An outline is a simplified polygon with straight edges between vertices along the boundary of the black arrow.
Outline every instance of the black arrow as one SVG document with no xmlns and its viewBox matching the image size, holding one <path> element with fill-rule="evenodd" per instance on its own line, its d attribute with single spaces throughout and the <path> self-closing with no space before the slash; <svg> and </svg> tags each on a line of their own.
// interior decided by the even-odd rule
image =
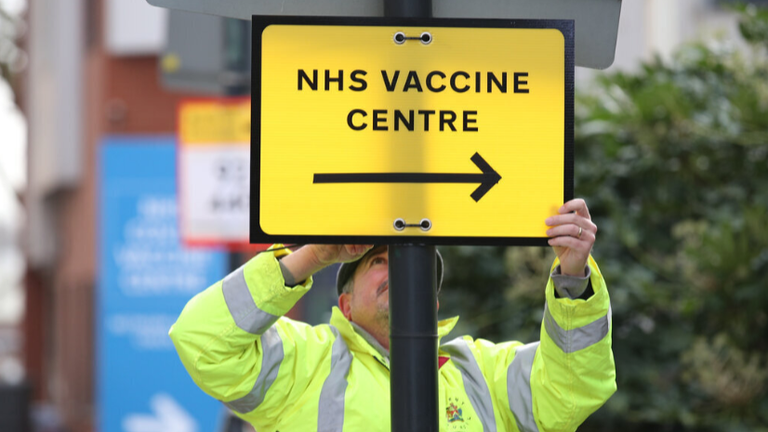
<svg viewBox="0 0 768 432">
<path fill-rule="evenodd" d="M 473 174 L 467 173 L 350 173 L 328 174 L 314 174 L 313 183 L 428 183 L 480 183 L 479 187 L 470 195 L 477 202 L 496 184 L 500 181 L 501 176 L 476 152 L 471 159 L 482 172 Z"/>
</svg>

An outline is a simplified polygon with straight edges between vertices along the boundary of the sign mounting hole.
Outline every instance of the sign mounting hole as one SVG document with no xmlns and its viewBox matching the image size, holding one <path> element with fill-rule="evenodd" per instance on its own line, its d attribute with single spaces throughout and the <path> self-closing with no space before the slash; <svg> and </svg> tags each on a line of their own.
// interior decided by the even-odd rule
<svg viewBox="0 0 768 432">
<path fill-rule="evenodd" d="M 394 227 L 397 231 L 401 231 L 405 229 L 406 225 L 406 222 L 401 218 L 399 218 L 394 221 Z"/>
<path fill-rule="evenodd" d="M 394 35 L 394 42 L 397 44 L 402 44 L 404 43 L 406 39 L 406 35 L 402 32 L 396 32 Z"/>
<path fill-rule="evenodd" d="M 431 221 L 430 220 L 425 218 L 420 221 L 420 226 L 423 231 L 428 231 L 431 229 L 432 225 Z"/>
</svg>

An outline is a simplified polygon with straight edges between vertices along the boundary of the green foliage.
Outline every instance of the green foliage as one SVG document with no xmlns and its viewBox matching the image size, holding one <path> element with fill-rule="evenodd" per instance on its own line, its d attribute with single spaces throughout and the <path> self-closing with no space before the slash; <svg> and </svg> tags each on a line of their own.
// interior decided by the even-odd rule
<svg viewBox="0 0 768 432">
<path fill-rule="evenodd" d="M 669 431 L 768 431 L 768 160 L 768 11 L 744 6 L 741 30 L 752 48 L 740 52 L 725 45 L 690 45 L 679 51 L 671 61 L 653 60 L 636 72 L 615 74 L 601 78 L 593 92 L 576 100 L 576 195 L 586 198 L 599 230 L 595 255 L 608 282 L 613 304 L 614 348 L 618 373 L 618 393 L 583 425 L 582 430 Z M 542 288 L 554 254 L 540 248 L 441 248 L 450 263 L 441 311 L 460 310 L 466 316 L 463 330 L 494 340 L 518 339 L 528 341 L 537 339 L 542 309 Z"/>
<path fill-rule="evenodd" d="M 768 47 L 768 9 L 763 8 L 759 8 L 751 4 L 742 4 L 736 7 L 736 10 L 742 13 L 742 18 L 739 27 L 744 39 L 752 43 L 761 44 Z"/>
<path fill-rule="evenodd" d="M 5 80 L 12 83 L 13 74 L 15 65 L 19 60 L 21 52 L 14 40 L 19 36 L 19 32 L 20 21 L 4 10 L 0 4 L 0 80 Z"/>
</svg>

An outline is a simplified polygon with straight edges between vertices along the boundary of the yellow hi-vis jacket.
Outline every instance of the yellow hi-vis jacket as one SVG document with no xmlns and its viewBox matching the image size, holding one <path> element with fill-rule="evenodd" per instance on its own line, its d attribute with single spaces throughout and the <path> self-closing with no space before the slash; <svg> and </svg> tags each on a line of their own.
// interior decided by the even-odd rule
<svg viewBox="0 0 768 432">
<path fill-rule="evenodd" d="M 277 259 L 285 250 L 260 255 L 192 299 L 169 332 L 183 363 L 193 380 L 208 394 L 221 401 L 260 432 L 390 432 L 390 375 L 388 358 L 363 338 L 335 307 L 329 324 L 313 326 L 282 317 L 311 286 L 311 278 L 303 285 L 286 287 Z M 551 278 L 546 288 L 546 303 L 539 343 L 508 342 L 499 344 L 463 336 L 440 346 L 441 365 L 439 372 L 440 431 L 494 432 L 499 431 L 573 431 L 616 391 L 614 362 L 611 347 L 611 321 L 609 295 L 596 263 L 590 258 L 591 281 L 594 293 L 587 301 L 556 298 Z M 439 337 L 449 333 L 459 318 L 439 322 Z"/>
</svg>

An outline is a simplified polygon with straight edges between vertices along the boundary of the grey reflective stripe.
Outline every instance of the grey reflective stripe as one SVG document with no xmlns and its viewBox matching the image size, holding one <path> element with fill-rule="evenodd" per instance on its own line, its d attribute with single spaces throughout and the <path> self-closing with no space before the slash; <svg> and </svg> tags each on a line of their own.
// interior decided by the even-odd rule
<svg viewBox="0 0 768 432">
<path fill-rule="evenodd" d="M 319 402 L 318 421 L 318 432 L 342 432 L 344 421 L 344 411 L 345 393 L 348 385 L 347 378 L 352 360 L 352 356 L 344 340 L 340 335 L 338 329 L 331 325 L 330 328 L 336 338 L 332 346 L 331 367 L 330 373 L 326 379 L 321 390 Z"/>
<path fill-rule="evenodd" d="M 508 369 L 507 376 L 507 389 L 510 408 L 515 418 L 518 428 L 522 432 L 539 432 L 534 417 L 530 380 L 532 367 L 539 342 L 528 344 L 516 348 L 516 354 Z"/>
<path fill-rule="evenodd" d="M 245 279 L 244 266 L 226 276 L 222 283 L 222 289 L 225 300 L 230 313 L 239 328 L 245 331 L 256 335 L 260 335 L 275 323 L 279 317 L 263 311 L 257 307 L 250 292 Z"/>
<path fill-rule="evenodd" d="M 271 327 L 260 337 L 262 354 L 261 369 L 252 389 L 248 394 L 238 399 L 224 403 L 230 408 L 235 411 L 243 414 L 253 411 L 262 403 L 267 392 L 275 380 L 278 374 L 280 365 L 284 357 L 284 351 L 282 341 L 276 327 Z"/>
<path fill-rule="evenodd" d="M 442 350 L 451 355 L 451 360 L 456 367 L 461 371 L 465 390 L 475 411 L 480 419 L 484 432 L 493 432 L 497 431 L 491 395 L 488 386 L 475 358 L 466 342 L 463 338 L 457 338 L 446 344 L 441 347 Z"/>
<path fill-rule="evenodd" d="M 608 332 L 610 327 L 611 311 L 610 306 L 606 315 L 584 326 L 568 330 L 563 329 L 555 320 L 552 316 L 546 304 L 545 303 L 544 322 L 545 330 L 549 336 L 564 353 L 569 354 L 588 347 L 604 339 Z"/>
</svg>

